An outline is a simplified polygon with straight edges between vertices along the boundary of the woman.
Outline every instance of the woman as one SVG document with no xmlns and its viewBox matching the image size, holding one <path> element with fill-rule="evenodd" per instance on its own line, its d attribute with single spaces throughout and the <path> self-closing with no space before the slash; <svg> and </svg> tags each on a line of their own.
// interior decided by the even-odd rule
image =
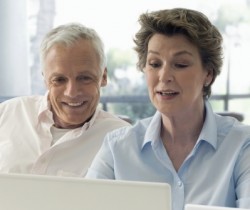
<svg viewBox="0 0 250 210">
<path fill-rule="evenodd" d="M 232 117 L 219 116 L 213 112 L 208 100 L 211 93 L 211 87 L 221 70 L 222 64 L 222 36 L 216 28 L 202 13 L 193 10 L 178 8 L 177 9 L 165 10 L 142 14 L 139 19 L 141 27 L 135 37 L 135 49 L 138 54 L 138 68 L 144 72 L 151 101 L 157 110 L 154 116 L 140 121 L 131 128 L 123 128 L 110 133 L 106 137 L 103 145 L 93 162 L 87 174 L 87 178 L 100 178 L 160 182 L 165 182 L 171 184 L 172 194 L 172 204 L 173 210 L 182 210 L 187 203 L 234 207 L 250 208 L 250 127 L 242 124 Z"/>
</svg>

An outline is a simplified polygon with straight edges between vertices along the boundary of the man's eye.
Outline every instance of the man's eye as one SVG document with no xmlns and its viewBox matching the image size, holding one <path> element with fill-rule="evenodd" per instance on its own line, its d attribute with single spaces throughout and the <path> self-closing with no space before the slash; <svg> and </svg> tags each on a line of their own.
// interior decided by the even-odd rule
<svg viewBox="0 0 250 210">
<path fill-rule="evenodd" d="M 90 80 L 92 78 L 87 76 L 86 76 L 82 76 L 77 78 L 80 80 Z"/>
<path fill-rule="evenodd" d="M 91 80 L 91 77 L 87 76 L 80 76 L 79 78 L 78 76 L 78 80 L 86 81 Z"/>
<path fill-rule="evenodd" d="M 56 85 L 62 84 L 63 83 L 67 80 L 64 78 L 58 77 L 60 78 L 56 78 L 52 79 L 52 83 Z"/>
<path fill-rule="evenodd" d="M 78 79 L 77 80 L 83 83 L 89 83 L 94 80 L 93 79 L 91 76 L 80 76 L 76 78 Z"/>
</svg>

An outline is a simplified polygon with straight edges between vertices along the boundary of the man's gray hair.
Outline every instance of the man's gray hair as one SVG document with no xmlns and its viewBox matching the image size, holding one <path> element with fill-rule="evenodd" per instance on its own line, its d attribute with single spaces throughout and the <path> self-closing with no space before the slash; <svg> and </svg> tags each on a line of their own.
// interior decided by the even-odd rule
<svg viewBox="0 0 250 210">
<path fill-rule="evenodd" d="M 82 39 L 91 41 L 98 57 L 99 57 L 100 65 L 100 69 L 103 71 L 106 66 L 106 59 L 104 49 L 104 45 L 101 39 L 95 30 L 91 28 L 85 26 L 79 23 L 68 23 L 70 24 L 61 25 L 51 30 L 44 38 L 41 44 L 40 49 L 40 58 L 42 69 L 43 69 L 44 64 L 44 60 L 48 53 L 51 48 L 52 47 L 57 44 L 62 44 L 66 46 L 67 47 L 69 47 L 73 45 L 78 41 Z"/>
</svg>

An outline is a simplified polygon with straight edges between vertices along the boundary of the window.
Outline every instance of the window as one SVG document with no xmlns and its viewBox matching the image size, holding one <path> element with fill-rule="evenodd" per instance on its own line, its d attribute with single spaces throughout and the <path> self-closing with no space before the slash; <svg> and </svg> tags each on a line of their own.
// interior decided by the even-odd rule
<svg viewBox="0 0 250 210">
<path fill-rule="evenodd" d="M 143 75 L 136 70 L 136 56 L 133 50 L 133 37 L 138 28 L 137 19 L 140 13 L 158 9 L 178 7 L 185 7 L 199 10 L 207 15 L 213 23 L 217 26 L 224 36 L 224 64 L 221 75 L 217 78 L 212 90 L 212 103 L 214 110 L 219 112 L 224 111 L 240 112 L 244 114 L 245 122 L 250 124 L 250 83 L 247 75 L 249 70 L 247 62 L 249 61 L 248 50 L 250 47 L 250 41 L 248 37 L 250 36 L 250 0 L 217 0 L 215 5 L 214 1 L 206 0 L 177 0 L 173 1 L 169 0 L 158 0 L 150 1 L 146 0 L 124 1 L 108 0 L 104 1 L 98 0 L 87 1 L 77 0 L 27 0 L 27 31 L 24 31 L 29 35 L 28 62 L 30 71 L 24 71 L 22 77 L 27 80 L 26 87 L 29 86 L 29 90 L 23 92 L 11 90 L 0 85 L 0 97 L 25 94 L 40 94 L 44 92 L 43 79 L 39 67 L 39 63 L 38 50 L 40 42 L 45 33 L 53 27 L 62 24 L 69 22 L 80 22 L 85 25 L 92 27 L 99 33 L 105 44 L 108 58 L 109 78 L 109 85 L 102 90 L 103 100 L 117 100 L 115 96 L 124 96 L 119 99 L 120 103 L 107 103 L 105 107 L 110 110 L 121 114 L 128 115 L 132 118 L 136 119 L 150 115 L 155 111 L 149 103 L 147 107 L 143 107 L 146 103 L 140 104 L 138 101 L 142 100 L 138 97 L 145 96 L 143 100 L 148 100 L 146 86 L 143 80 Z M 14 81 L 15 75 L 10 76 L 5 73 L 5 78 L 0 80 L 0 82 L 13 79 L 15 86 L 18 91 L 23 84 L 23 80 Z M 26 0 L 20 0 L 24 5 Z M 6 4 L 8 0 L 3 0 Z M 134 98 L 134 102 L 130 101 Z"/>
</svg>

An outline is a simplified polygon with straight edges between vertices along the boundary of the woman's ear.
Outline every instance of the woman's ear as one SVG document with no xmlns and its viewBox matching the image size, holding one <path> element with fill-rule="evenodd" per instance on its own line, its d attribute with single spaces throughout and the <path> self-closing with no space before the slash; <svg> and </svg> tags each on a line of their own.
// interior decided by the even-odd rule
<svg viewBox="0 0 250 210">
<path fill-rule="evenodd" d="M 213 80 L 214 76 L 213 70 L 211 69 L 210 68 L 207 72 L 207 73 L 204 86 L 209 86 Z"/>
</svg>

